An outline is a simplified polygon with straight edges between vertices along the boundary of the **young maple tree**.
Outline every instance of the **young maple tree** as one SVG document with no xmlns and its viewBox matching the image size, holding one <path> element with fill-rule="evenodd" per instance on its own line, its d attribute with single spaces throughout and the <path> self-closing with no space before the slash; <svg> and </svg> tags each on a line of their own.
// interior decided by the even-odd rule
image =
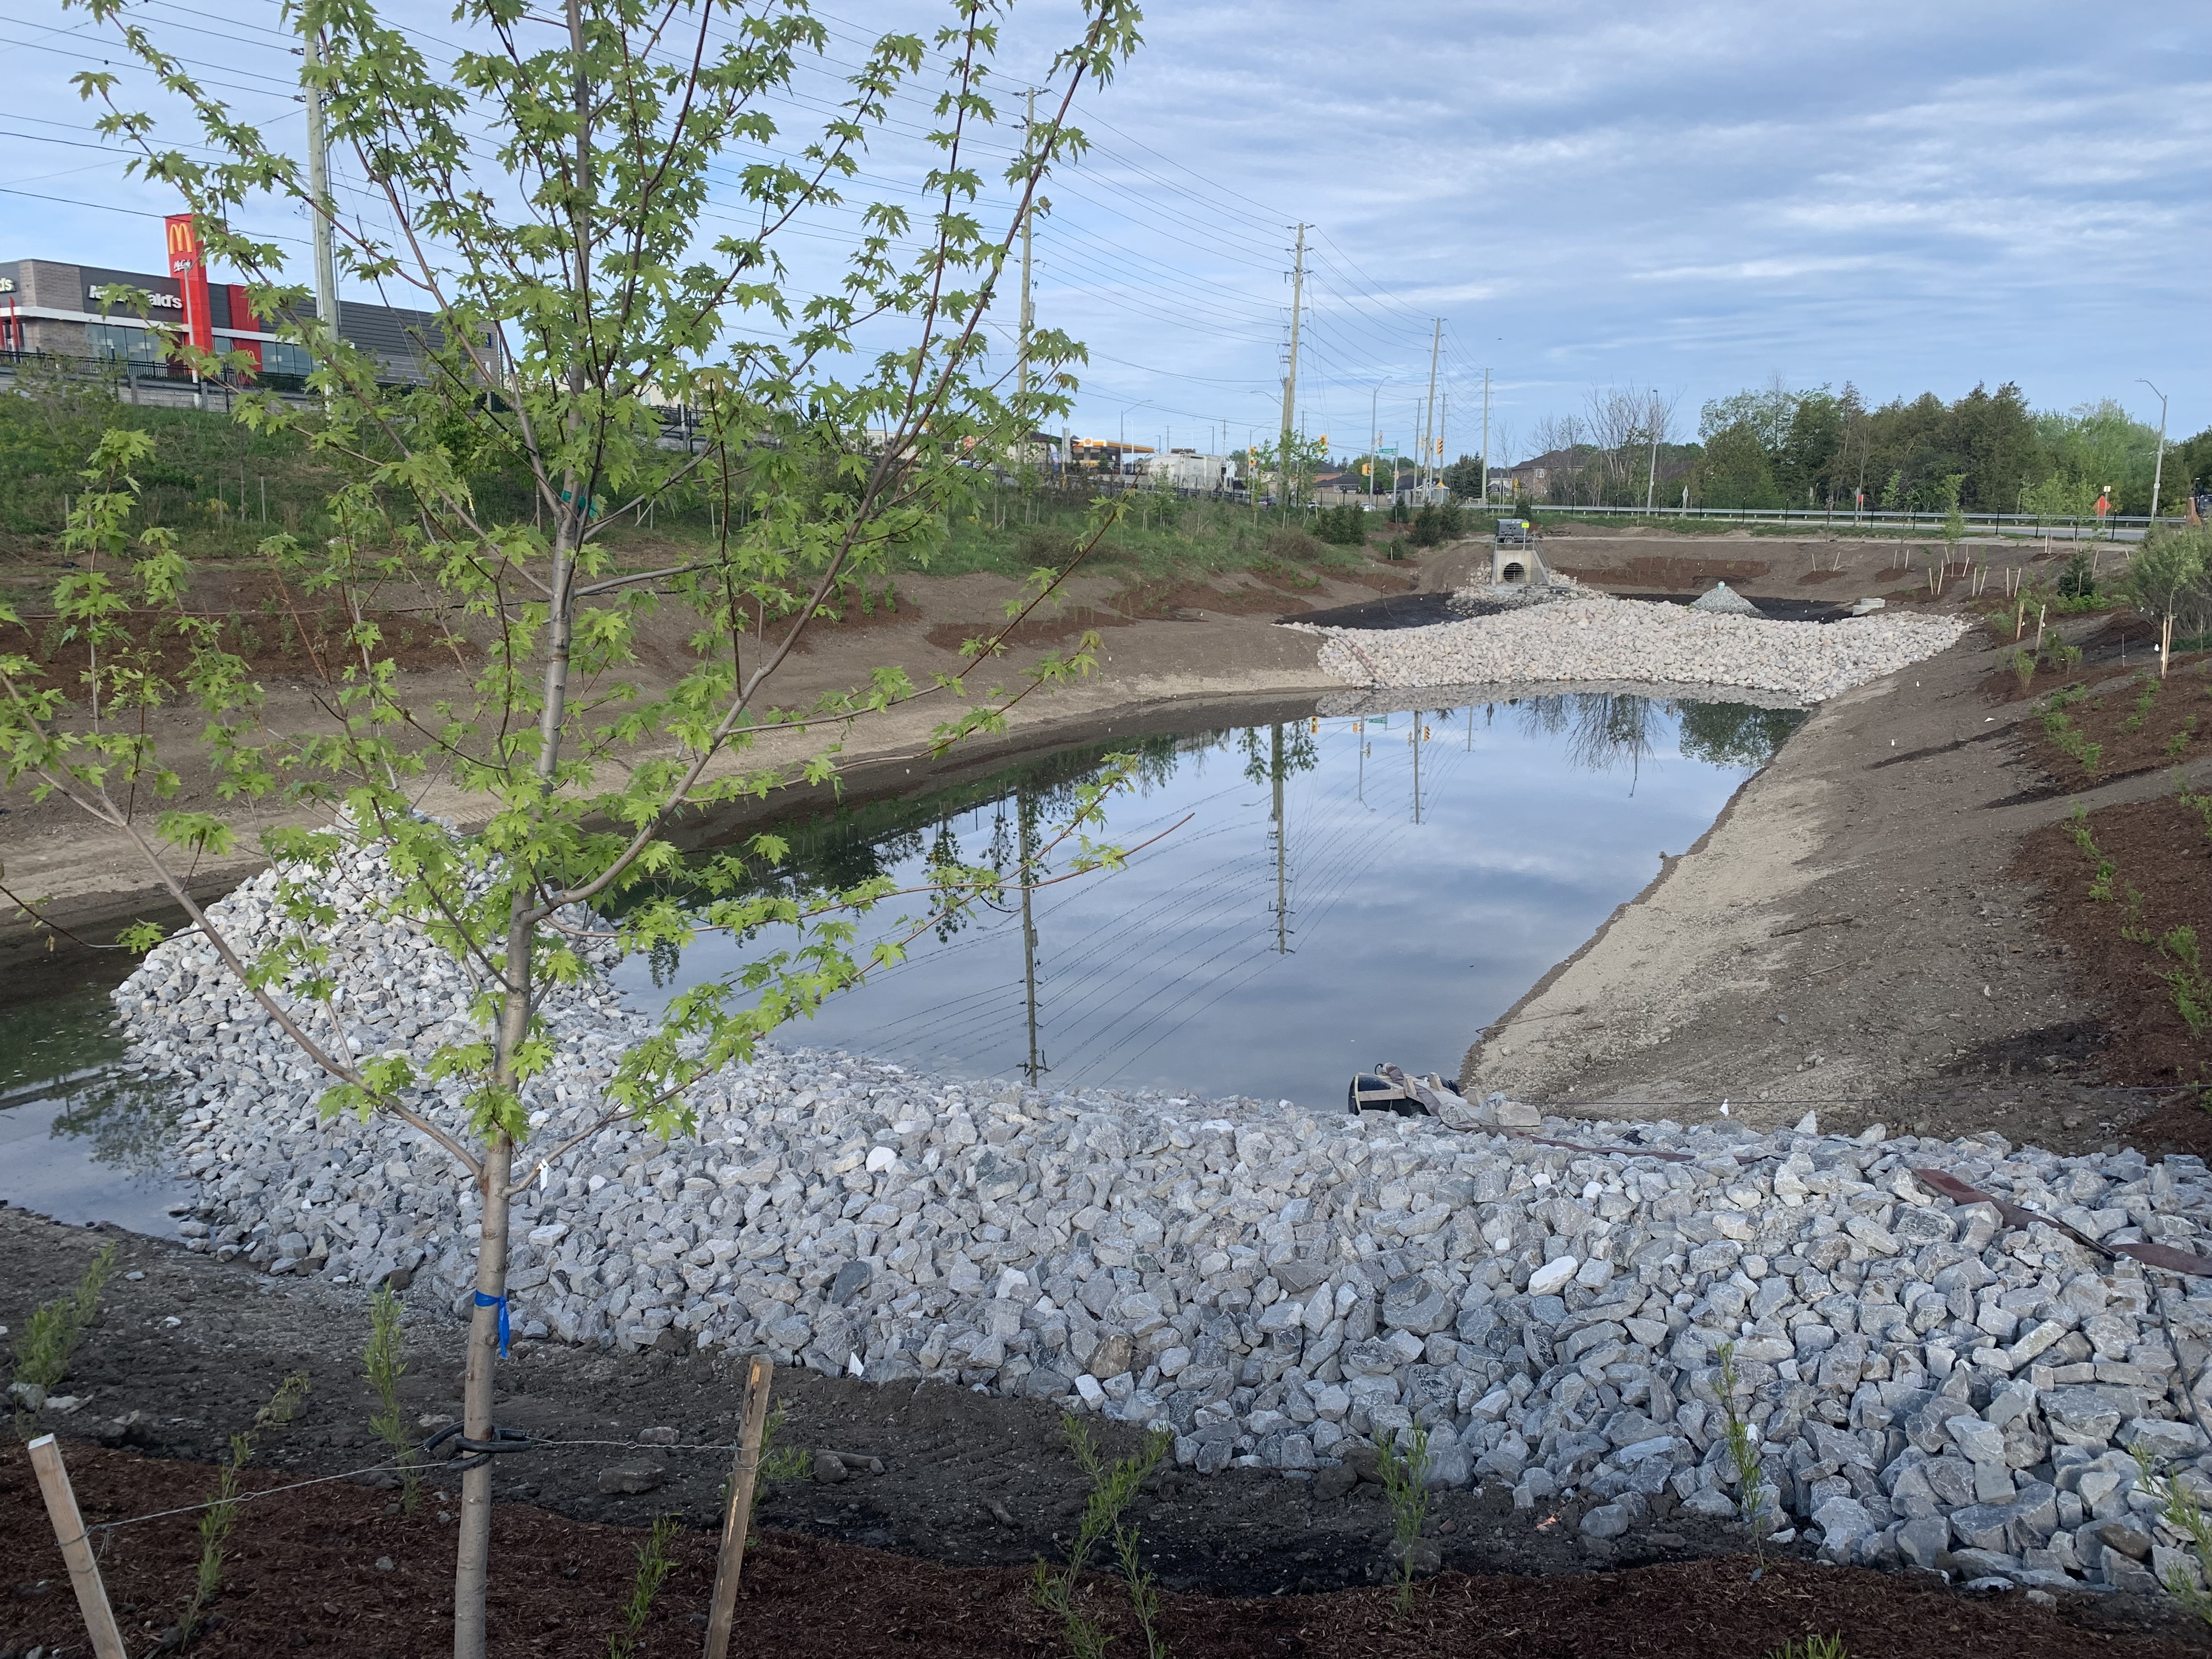
<svg viewBox="0 0 2212 1659">
<path fill-rule="evenodd" d="M 219 624 L 186 605 L 191 569 L 173 532 L 143 527 L 134 475 L 154 441 L 119 428 L 100 441 L 64 543 L 82 562 L 53 593 L 62 629 L 86 652 L 82 683 L 58 684 L 27 656 L 0 657 L 0 783 L 64 798 L 131 844 L 264 1010 L 327 1079 L 323 1111 L 387 1115 L 439 1143 L 467 1172 L 482 1205 L 462 1443 L 488 1446 L 513 1196 L 572 1145 L 532 1146 L 525 1095 L 551 1051 L 540 999 L 584 971 L 578 933 L 615 933 L 627 949 L 686 945 L 705 930 L 789 929 L 805 942 L 686 992 L 622 1060 L 593 1130 L 625 1117 L 670 1135 L 690 1127 L 686 1088 L 898 953 L 921 927 L 1023 886 L 1120 863 L 1123 851 L 1091 840 L 1113 765 L 1019 869 L 933 864 L 925 908 L 863 952 L 854 918 L 896 896 L 889 879 L 807 891 L 763 891 L 751 874 L 784 850 L 775 836 L 687 858 L 670 837 L 687 814 L 836 775 L 840 731 L 917 699 L 945 701 L 933 748 L 1001 726 L 1012 702 L 1090 669 L 1095 635 L 986 691 L 950 675 L 918 686 L 895 666 L 804 709 L 769 707 L 763 688 L 818 616 L 899 555 L 923 561 L 993 474 L 1024 465 L 1034 431 L 1068 408 L 1080 346 L 1054 330 L 1028 331 L 1016 371 L 994 365 L 985 331 L 1014 240 L 1046 174 L 1084 148 L 1067 116 L 1079 86 L 1108 81 L 1139 41 L 1127 0 L 1084 0 L 1031 121 L 992 97 L 1004 5 L 961 0 L 933 34 L 886 33 L 846 70 L 842 104 L 801 139 L 787 137 L 800 70 L 830 62 L 830 33 L 801 0 L 571 0 L 547 13 L 502 0 L 460 0 L 450 43 L 400 27 L 366 0 L 300 0 L 288 9 L 332 142 L 370 182 L 374 212 L 343 210 L 114 0 L 80 0 L 197 118 L 211 162 L 162 145 L 150 116 L 119 106 L 112 72 L 77 77 L 143 173 L 182 192 L 210 255 L 246 275 L 255 313 L 313 356 L 310 401 L 247 394 L 236 413 L 258 431 L 289 431 L 346 480 L 329 504 L 338 533 L 311 548 L 279 534 L 261 547 L 274 568 L 351 618 L 313 731 L 281 730 Z M 392 905 L 476 976 L 475 1036 L 420 1055 L 361 1054 L 317 1016 L 332 982 L 331 908 L 316 878 L 362 839 L 380 842 L 401 888 Z M 272 198 L 326 220 L 353 280 L 428 312 L 418 374 L 401 377 L 312 313 L 276 246 L 240 228 L 249 208 Z M 292 808 L 260 843 L 279 868 L 283 937 L 258 950 L 227 936 L 187 890 L 189 860 L 239 845 L 238 811 Z M 426 703 L 368 610 L 380 584 L 429 588 L 483 647 L 470 696 Z M 455 1654 L 483 1653 L 491 1481 L 482 1456 L 463 1478 L 455 1595 Z M 702 495 L 714 504 L 712 539 L 672 567 L 629 568 L 608 544 L 616 520 Z M 778 247 L 823 208 L 855 216 L 861 234 L 836 279 L 806 292 Z M 651 605 L 684 606 L 696 625 L 686 672 L 653 690 L 636 670 L 638 617 Z M 162 753 L 152 714 L 191 704 L 205 713 L 205 736 L 183 757 Z M 865 155 L 878 172 L 908 163 L 917 197 L 844 202 Z M 970 644 L 970 673 L 1075 566 L 1036 573 L 999 634 Z M 227 811 L 171 808 L 185 766 L 199 767 Z M 456 825 L 414 810 L 432 781 L 468 804 Z M 480 486 L 493 470 L 525 480 L 520 507 Z M 436 1109 L 439 1085 L 466 1084 L 465 1119 Z M 180 349 L 205 374 L 250 364 Z M 895 113 L 918 102 L 928 123 L 914 138 Z M 1111 520 L 1102 507 L 1078 548 L 1078 562 Z M 981 158 L 997 150 L 1005 195 Z"/>
</svg>

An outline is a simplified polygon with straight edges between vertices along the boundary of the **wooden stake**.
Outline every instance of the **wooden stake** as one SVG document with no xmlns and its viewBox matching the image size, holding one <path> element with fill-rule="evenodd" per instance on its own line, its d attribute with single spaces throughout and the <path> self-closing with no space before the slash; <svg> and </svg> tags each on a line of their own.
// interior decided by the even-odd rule
<svg viewBox="0 0 2212 1659">
<path fill-rule="evenodd" d="M 128 1659 L 128 1653 L 112 1611 L 58 1443 L 51 1433 L 31 1440 L 27 1448 L 58 1541 L 70 1571 L 70 1578 L 97 1659 Z"/>
<path fill-rule="evenodd" d="M 704 1650 L 705 1659 L 726 1659 L 734 1620 L 734 1609 L 759 1467 L 774 1366 L 766 1358 L 755 1357 L 750 1365 L 744 1425 L 733 1466 Z"/>
</svg>

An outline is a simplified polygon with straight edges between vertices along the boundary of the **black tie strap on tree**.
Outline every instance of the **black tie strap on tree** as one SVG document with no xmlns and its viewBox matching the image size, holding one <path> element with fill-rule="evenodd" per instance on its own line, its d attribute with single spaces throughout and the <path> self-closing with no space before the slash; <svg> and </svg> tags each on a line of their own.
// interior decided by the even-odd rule
<svg viewBox="0 0 2212 1659">
<path fill-rule="evenodd" d="M 449 1463 L 448 1468 L 457 1472 L 465 1472 L 487 1466 L 493 1455 L 534 1449 L 537 1443 L 523 1431 L 495 1426 L 490 1441 L 477 1441 L 462 1434 L 462 1425 L 455 1424 L 439 1430 L 422 1443 L 422 1452 L 430 1453 L 449 1440 L 455 1441 L 461 1452 L 469 1455 Z"/>
</svg>

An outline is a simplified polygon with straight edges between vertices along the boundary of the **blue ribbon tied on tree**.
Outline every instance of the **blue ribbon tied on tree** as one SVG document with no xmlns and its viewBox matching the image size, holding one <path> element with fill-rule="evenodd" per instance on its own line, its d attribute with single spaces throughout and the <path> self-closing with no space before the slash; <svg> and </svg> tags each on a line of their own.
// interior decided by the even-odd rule
<svg viewBox="0 0 2212 1659">
<path fill-rule="evenodd" d="M 479 1291 L 475 1293 L 474 1304 L 479 1308 L 496 1307 L 498 1310 L 497 1328 L 501 1358 L 504 1358 L 507 1354 L 510 1334 L 508 1299 L 507 1296 L 490 1297 Z"/>
</svg>

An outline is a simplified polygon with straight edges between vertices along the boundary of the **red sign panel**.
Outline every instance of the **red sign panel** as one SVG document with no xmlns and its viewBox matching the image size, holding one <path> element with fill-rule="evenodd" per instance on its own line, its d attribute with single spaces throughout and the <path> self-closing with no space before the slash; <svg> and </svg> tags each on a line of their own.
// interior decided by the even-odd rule
<svg viewBox="0 0 2212 1659">
<path fill-rule="evenodd" d="M 170 275 L 179 283 L 189 343 L 199 350 L 212 352 L 214 346 L 210 293 L 202 247 L 191 214 L 167 216 L 166 220 Z"/>
</svg>

